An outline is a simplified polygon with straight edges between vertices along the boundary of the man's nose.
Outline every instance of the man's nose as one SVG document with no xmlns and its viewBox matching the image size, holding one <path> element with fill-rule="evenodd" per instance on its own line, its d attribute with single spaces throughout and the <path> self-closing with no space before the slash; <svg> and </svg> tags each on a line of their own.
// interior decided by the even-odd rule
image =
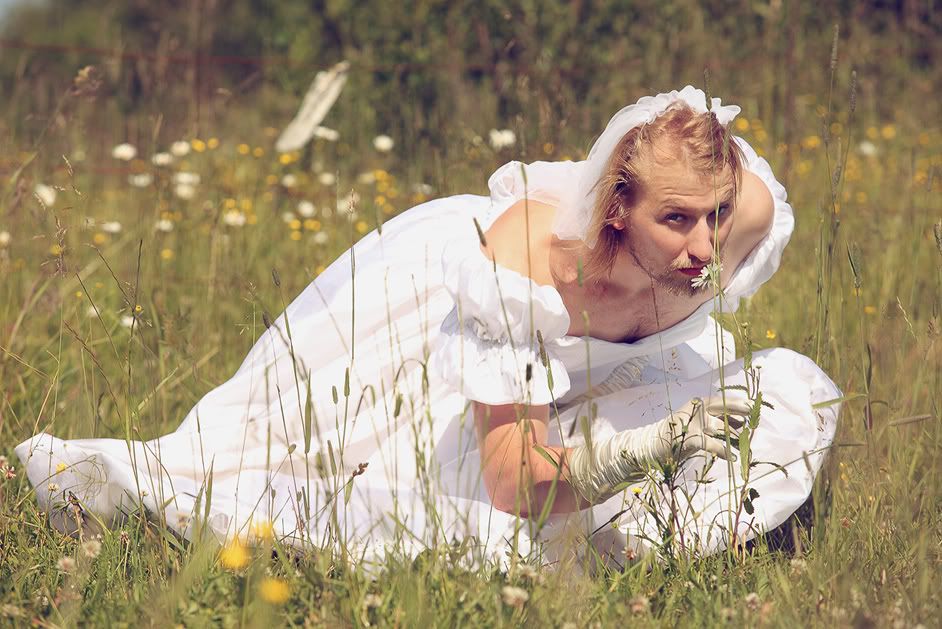
<svg viewBox="0 0 942 629">
<path fill-rule="evenodd" d="M 689 257 L 704 263 L 708 263 L 713 257 L 713 230 L 705 219 L 701 219 L 691 231 L 688 235 L 688 245 L 687 249 Z"/>
</svg>

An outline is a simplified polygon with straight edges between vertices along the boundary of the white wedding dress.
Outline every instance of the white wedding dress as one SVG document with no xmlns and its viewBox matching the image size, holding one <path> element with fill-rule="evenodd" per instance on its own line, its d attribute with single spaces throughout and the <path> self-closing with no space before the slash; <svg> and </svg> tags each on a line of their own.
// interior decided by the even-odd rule
<svg viewBox="0 0 942 629">
<path fill-rule="evenodd" d="M 539 523 L 494 510 L 483 485 L 469 400 L 495 404 L 526 400 L 539 404 L 556 400 L 560 413 L 551 423 L 551 443 L 580 444 L 584 433 L 572 424 L 588 412 L 589 375 L 598 414 L 591 426 L 593 439 L 657 420 L 692 397 L 715 393 L 721 381 L 711 300 L 678 325 L 629 345 L 566 335 L 570 319 L 556 290 L 494 265 L 481 253 L 473 218 L 485 229 L 524 193 L 519 163 L 511 162 L 490 177 L 491 197 L 460 195 L 432 201 L 405 211 L 362 239 L 314 280 L 259 339 L 233 377 L 205 395 L 173 433 L 144 443 L 105 438 L 63 441 L 42 433 L 16 447 L 41 505 L 50 512 L 53 524 L 65 531 L 74 525 L 63 505 L 72 493 L 81 503 L 89 526 L 100 520 L 108 526 L 141 506 L 182 535 L 191 538 L 200 526 L 220 537 L 252 536 L 254 524 L 270 521 L 278 538 L 298 548 L 343 548 L 358 560 L 381 560 L 386 552 L 412 556 L 429 547 L 460 543 L 473 557 L 499 559 L 512 552 L 553 560 L 567 553 L 595 552 L 619 560 L 627 549 L 644 552 L 661 538 L 651 508 L 666 509 L 652 482 L 639 495 L 630 490 L 581 513 L 554 515 Z M 694 479 L 706 458 L 689 460 L 677 491 L 679 540 L 689 551 L 707 553 L 725 546 L 733 529 L 744 539 L 779 525 L 805 501 L 835 431 L 838 406 L 813 407 L 842 394 L 813 361 L 783 348 L 756 353 L 765 407 L 752 442 L 754 459 L 785 467 L 756 465 L 749 485 L 758 491 L 753 515 L 735 515 L 742 482 L 739 466 L 713 465 L 702 484 Z M 751 170 L 767 184 L 776 203 L 773 229 L 735 273 L 725 290 L 730 304 L 753 292 L 775 272 L 793 225 L 792 211 L 766 162 L 741 140 Z M 725 385 L 745 383 L 742 361 L 722 361 Z M 530 336 L 537 328 L 545 341 L 546 362 Z M 563 173 L 574 165 L 564 161 L 542 171 Z M 727 360 L 733 357 L 731 337 L 722 334 Z"/>
</svg>

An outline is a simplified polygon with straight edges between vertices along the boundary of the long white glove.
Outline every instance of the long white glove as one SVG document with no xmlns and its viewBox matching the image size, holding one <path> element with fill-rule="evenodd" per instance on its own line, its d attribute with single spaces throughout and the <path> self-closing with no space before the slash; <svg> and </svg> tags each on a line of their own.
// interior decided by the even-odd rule
<svg viewBox="0 0 942 629">
<path fill-rule="evenodd" d="M 727 397 L 725 407 L 721 397 L 714 396 L 706 399 L 694 398 L 665 418 L 647 426 L 618 433 L 589 447 L 585 445 L 572 448 L 568 460 L 570 484 L 589 502 L 599 503 L 615 494 L 614 488 L 626 482 L 636 482 L 645 479 L 647 470 L 659 462 L 664 462 L 673 457 L 682 460 L 700 451 L 709 452 L 724 459 L 736 458 L 735 453 L 727 451 L 723 416 L 727 415 L 731 429 L 740 429 L 745 422 L 735 416 L 748 416 L 751 408 L 749 403 Z"/>
</svg>

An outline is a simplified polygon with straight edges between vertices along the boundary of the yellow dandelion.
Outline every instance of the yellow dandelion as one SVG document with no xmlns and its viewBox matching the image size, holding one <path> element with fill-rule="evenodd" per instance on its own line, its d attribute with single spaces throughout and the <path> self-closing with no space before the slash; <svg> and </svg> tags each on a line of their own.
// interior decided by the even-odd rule
<svg viewBox="0 0 942 629">
<path fill-rule="evenodd" d="M 161 249 L 160 255 L 161 259 L 166 261 L 171 260 L 174 256 L 174 251 L 168 248 Z"/>
<path fill-rule="evenodd" d="M 223 203 L 223 207 L 228 210 L 231 209 L 235 209 L 237 206 L 237 201 L 233 198 L 226 198 Z"/>
<path fill-rule="evenodd" d="M 755 139 L 759 142 L 765 142 L 768 137 L 767 133 L 764 129 L 760 128 L 755 130 L 754 135 Z"/>
<path fill-rule="evenodd" d="M 241 155 L 247 155 L 251 152 L 251 147 L 247 144 L 241 142 L 237 147 L 237 152 Z"/>
<path fill-rule="evenodd" d="M 257 224 L 257 215 L 253 214 L 249 214 L 247 217 L 246 221 L 249 225 L 253 225 Z"/>
<path fill-rule="evenodd" d="M 386 197 L 382 195 L 377 195 L 374 199 L 374 204 L 378 206 L 382 206 L 386 204 Z"/>
<path fill-rule="evenodd" d="M 547 142 L 542 146 L 544 154 L 548 155 L 552 155 L 555 149 L 555 145 L 551 142 Z"/>
<path fill-rule="evenodd" d="M 57 256 L 62 254 L 63 250 L 63 248 L 58 244 L 54 244 L 50 247 L 49 251 L 52 255 Z"/>
<path fill-rule="evenodd" d="M 300 241 L 302 237 L 302 233 L 299 231 L 292 231 L 290 235 L 290 239 L 293 241 Z"/>
<path fill-rule="evenodd" d="M 140 314 L 143 310 L 143 308 L 141 304 L 136 304 L 133 310 L 135 314 Z"/>
<path fill-rule="evenodd" d="M 888 124 L 883 126 L 880 130 L 880 134 L 883 139 L 887 140 L 891 140 L 895 138 L 897 133 L 894 124 Z"/>
<path fill-rule="evenodd" d="M 250 555 L 248 550 L 239 538 L 234 538 L 230 543 L 225 546 L 220 553 L 219 558 L 223 566 L 232 570 L 239 570 L 247 566 L 250 560 Z"/>
<path fill-rule="evenodd" d="M 387 180 L 377 180 L 376 187 L 377 191 L 381 193 L 386 192 L 389 188 L 389 184 Z"/>
<path fill-rule="evenodd" d="M 76 291 L 75 296 L 78 300 L 79 299 L 83 298 L 84 294 L 84 293 L 80 291 Z"/>
<path fill-rule="evenodd" d="M 879 138 L 880 134 L 879 130 L 875 126 L 871 126 L 867 128 L 866 133 L 867 138 L 871 140 L 875 140 Z"/>
<path fill-rule="evenodd" d="M 305 230 L 310 231 L 318 231 L 321 227 L 321 223 L 316 219 L 306 219 L 303 224 Z"/>
<path fill-rule="evenodd" d="M 265 153 L 264 149 L 261 147 L 255 147 L 252 151 L 252 155 L 257 158 L 258 158 L 262 157 Z"/>
<path fill-rule="evenodd" d="M 811 162 L 807 160 L 800 160 L 797 167 L 797 171 L 799 175 L 804 175 L 810 172 L 811 168 Z"/>
<path fill-rule="evenodd" d="M 858 203 L 866 203 L 868 200 L 868 196 L 866 192 L 862 191 L 858 191 L 855 195 L 855 201 Z"/>
<path fill-rule="evenodd" d="M 809 150 L 813 150 L 817 148 L 821 145 L 821 139 L 816 135 L 812 135 L 804 138 L 801 142 L 802 148 Z"/>
<path fill-rule="evenodd" d="M 770 340 L 774 340 L 777 336 L 777 334 L 775 330 L 771 329 L 767 329 L 766 332 L 766 338 Z"/>
<path fill-rule="evenodd" d="M 193 139 L 191 142 L 191 146 L 194 152 L 200 153 L 205 151 L 207 147 L 206 143 L 200 139 Z"/>
<path fill-rule="evenodd" d="M 361 234 L 365 234 L 369 229 L 368 225 L 365 220 L 360 220 L 355 223 L 355 228 L 357 232 Z"/>
<path fill-rule="evenodd" d="M 280 154 L 278 159 L 279 163 L 283 165 L 287 165 L 291 164 L 293 160 L 291 155 L 287 153 Z"/>
<path fill-rule="evenodd" d="M 274 537 L 274 532 L 273 523 L 269 520 L 259 520 L 257 521 L 253 521 L 252 526 L 252 534 L 258 539 L 269 543 Z"/>
<path fill-rule="evenodd" d="M 318 265 L 315 269 L 315 275 L 319 275 L 324 272 L 326 266 L 322 265 Z"/>
<path fill-rule="evenodd" d="M 637 496 L 641 494 L 642 492 L 642 488 L 638 486 L 634 486 L 631 490 L 633 494 Z"/>
<path fill-rule="evenodd" d="M 832 122 L 830 126 L 830 131 L 832 135 L 837 136 L 841 135 L 843 129 L 843 125 L 839 122 Z"/>
<path fill-rule="evenodd" d="M 389 177 L 389 173 L 382 169 L 377 169 L 372 172 L 374 176 L 377 181 L 381 181 L 385 180 Z"/>
<path fill-rule="evenodd" d="M 877 308 L 871 305 L 866 305 L 864 308 L 864 312 L 869 315 L 871 315 L 876 314 L 877 310 Z"/>
<path fill-rule="evenodd" d="M 270 577 L 265 577 L 259 585 L 259 593 L 263 600 L 271 604 L 280 605 L 286 602 L 290 596 L 290 587 L 286 581 Z"/>
<path fill-rule="evenodd" d="M 220 142 L 218 138 L 212 137 L 207 140 L 206 144 L 208 149 L 213 150 L 219 147 Z"/>
<path fill-rule="evenodd" d="M 62 472 L 66 470 L 68 466 L 64 463 L 61 462 L 56 465 L 56 472 L 57 474 Z"/>
<path fill-rule="evenodd" d="M 277 176 L 278 175 L 270 174 L 266 176 L 265 180 L 266 184 L 270 186 L 274 185 L 278 183 L 279 179 Z"/>
<path fill-rule="evenodd" d="M 94 234 L 93 239 L 93 243 L 97 245 L 101 245 L 105 244 L 108 240 L 107 234 L 99 233 Z"/>
<path fill-rule="evenodd" d="M 748 119 L 743 117 L 739 117 L 741 118 L 737 118 L 734 124 L 736 130 L 740 132 L 745 132 L 749 130 L 750 126 Z"/>
<path fill-rule="evenodd" d="M 302 226 L 302 222 L 298 219 L 294 218 L 296 219 L 292 219 L 289 223 L 289 228 L 292 230 L 300 230 Z"/>
</svg>

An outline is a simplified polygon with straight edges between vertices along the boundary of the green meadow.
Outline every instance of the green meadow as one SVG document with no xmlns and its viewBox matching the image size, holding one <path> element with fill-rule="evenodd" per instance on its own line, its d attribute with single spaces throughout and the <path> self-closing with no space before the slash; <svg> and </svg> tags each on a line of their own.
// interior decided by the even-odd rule
<svg viewBox="0 0 942 629">
<path fill-rule="evenodd" d="M 0 626 L 507 626 L 562 627 L 679 625 L 912 627 L 938 625 L 942 553 L 942 379 L 942 109 L 939 105 L 942 10 L 935 3 L 659 2 L 414 2 L 408 4 L 335 0 L 266 8 L 255 2 L 130 3 L 56 0 L 9 12 L 0 28 L 0 456 Z M 733 128 L 771 163 L 796 213 L 796 228 L 778 274 L 741 308 L 733 326 L 739 353 L 782 345 L 812 357 L 845 393 L 837 437 L 806 509 L 773 536 L 708 558 L 634 561 L 623 570 L 458 564 L 445 547 L 366 572 L 338 548 L 297 553 L 261 530 L 254 544 L 189 543 L 140 511 L 101 535 L 62 536 L 40 511 L 12 447 L 40 431 L 64 438 L 106 437 L 148 439 L 173 431 L 198 399 L 232 375 L 269 320 L 353 243 L 398 213 L 428 199 L 460 193 L 486 194 L 487 176 L 506 161 L 582 159 L 612 113 L 641 97 L 690 83 L 743 108 Z M 296 151 L 278 152 L 274 142 L 294 115 L 315 73 L 343 60 L 350 61 L 350 80 L 321 124 L 331 130 Z"/>
</svg>

